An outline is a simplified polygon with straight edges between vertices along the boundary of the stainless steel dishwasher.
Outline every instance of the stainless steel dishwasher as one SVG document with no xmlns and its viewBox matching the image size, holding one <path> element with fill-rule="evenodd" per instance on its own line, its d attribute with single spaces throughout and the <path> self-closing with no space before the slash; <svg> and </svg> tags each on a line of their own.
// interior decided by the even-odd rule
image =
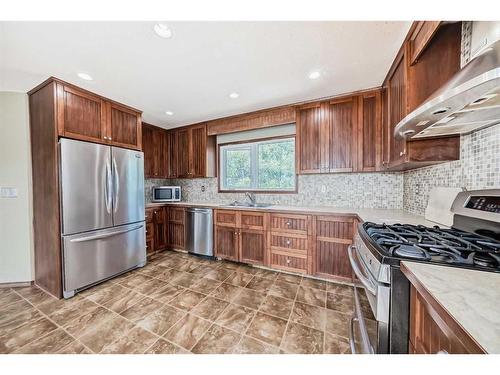
<svg viewBox="0 0 500 375">
<path fill-rule="evenodd" d="M 191 253 L 209 256 L 213 256 L 213 210 L 209 208 L 193 208 L 186 208 L 186 224 L 185 228 L 186 250 Z"/>
</svg>

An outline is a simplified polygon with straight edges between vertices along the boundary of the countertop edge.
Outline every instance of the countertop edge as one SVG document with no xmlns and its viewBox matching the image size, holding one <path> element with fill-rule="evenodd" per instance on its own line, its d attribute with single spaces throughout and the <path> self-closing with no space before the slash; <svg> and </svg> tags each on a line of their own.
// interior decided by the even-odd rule
<svg viewBox="0 0 500 375">
<path fill-rule="evenodd" d="M 426 287 L 412 271 L 407 264 L 413 262 L 403 261 L 400 264 L 400 269 L 405 276 L 416 289 L 432 307 L 436 310 L 439 315 L 447 315 L 454 324 L 453 329 L 457 329 L 461 331 L 463 337 L 467 339 L 467 347 L 476 347 L 478 353 L 489 353 L 469 332 L 455 317 L 439 300 L 433 293 L 426 288 Z"/>
<path fill-rule="evenodd" d="M 410 213 L 401 209 L 358 208 L 326 206 L 319 206 L 315 207 L 297 206 L 273 205 L 269 207 L 250 207 L 230 206 L 225 204 L 205 202 L 170 202 L 154 203 L 146 203 L 145 209 L 165 206 L 182 207 L 204 207 L 222 210 L 239 210 L 246 211 L 278 213 L 283 212 L 297 214 L 325 215 L 351 217 L 357 219 L 361 222 L 371 222 L 392 224 L 397 223 L 432 226 L 437 224 L 427 220 L 422 216 Z"/>
</svg>

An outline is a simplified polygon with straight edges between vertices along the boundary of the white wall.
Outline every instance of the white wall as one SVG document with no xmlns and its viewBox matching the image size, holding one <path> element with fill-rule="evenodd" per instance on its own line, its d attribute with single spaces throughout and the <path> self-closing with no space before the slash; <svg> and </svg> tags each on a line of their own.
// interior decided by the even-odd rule
<svg viewBox="0 0 500 375">
<path fill-rule="evenodd" d="M 33 280 L 33 260 L 32 222 L 31 163 L 29 133 L 28 98 L 25 93 L 0 92 L 0 187 L 9 187 L 17 189 L 17 198 L 0 198 L 0 283 L 24 282 Z"/>
</svg>

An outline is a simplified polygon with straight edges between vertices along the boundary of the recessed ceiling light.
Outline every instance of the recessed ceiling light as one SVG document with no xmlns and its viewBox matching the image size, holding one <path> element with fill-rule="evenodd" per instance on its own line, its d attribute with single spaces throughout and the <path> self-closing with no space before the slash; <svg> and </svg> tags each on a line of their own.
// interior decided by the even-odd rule
<svg viewBox="0 0 500 375">
<path fill-rule="evenodd" d="M 233 92 L 229 94 L 229 97 L 233 99 L 235 99 L 239 97 L 239 94 L 235 92 Z"/>
<path fill-rule="evenodd" d="M 172 116 L 174 113 L 171 111 L 166 111 L 166 113 L 165 111 L 166 115 Z"/>
<path fill-rule="evenodd" d="M 86 73 L 81 72 L 77 74 L 80 78 L 88 81 L 92 81 L 93 79 L 90 75 Z"/>
<path fill-rule="evenodd" d="M 158 23 L 154 25 L 154 30 L 157 35 L 163 38 L 171 38 L 172 36 L 172 32 L 170 28 L 166 25 L 161 23 Z"/>
<path fill-rule="evenodd" d="M 309 75 L 309 78 L 314 80 L 315 79 L 319 78 L 321 74 L 320 73 L 319 71 L 313 71 L 315 72 L 311 72 Z"/>
</svg>

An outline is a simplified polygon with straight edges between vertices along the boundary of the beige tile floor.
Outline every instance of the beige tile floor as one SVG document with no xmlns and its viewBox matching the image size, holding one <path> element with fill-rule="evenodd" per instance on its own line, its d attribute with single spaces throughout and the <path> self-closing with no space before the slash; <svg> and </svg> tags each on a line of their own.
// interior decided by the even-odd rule
<svg viewBox="0 0 500 375">
<path fill-rule="evenodd" d="M 348 322 L 353 310 L 352 287 L 223 261 L 214 261 L 176 252 L 164 252 L 150 261 L 146 267 L 130 272 L 85 291 L 68 300 L 57 300 L 35 287 L 0 289 L 0 353 L 242 353 L 349 353 L 348 334 Z"/>
</svg>

